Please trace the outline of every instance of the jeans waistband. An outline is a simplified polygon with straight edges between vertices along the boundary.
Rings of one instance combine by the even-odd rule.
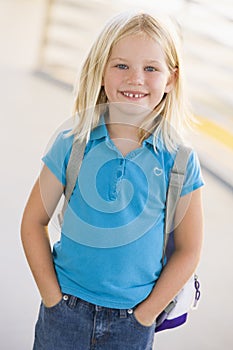
[[[70,308],[75,308],[77,304],[77,303],[81,303],[85,304],[91,308],[92,309],[96,311],[108,310],[113,311],[119,313],[119,317],[122,318],[126,318],[131,314],[133,313],[134,309],[135,308],[123,309],[109,308],[104,306],[100,306],[86,301],[78,297],[68,294],[63,294],[63,300],[65,300]]]

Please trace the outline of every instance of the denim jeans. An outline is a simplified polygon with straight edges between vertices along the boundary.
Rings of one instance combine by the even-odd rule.
[[[33,350],[152,350],[153,345],[155,324],[149,327],[141,325],[135,318],[133,309],[112,309],[92,304],[70,295],[63,295],[63,299],[56,305],[50,308],[46,308],[42,302],[40,309],[38,320],[35,329],[35,337]]]

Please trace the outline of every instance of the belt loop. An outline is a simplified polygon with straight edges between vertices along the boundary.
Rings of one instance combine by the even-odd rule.
[[[96,305],[95,304],[95,309],[96,311],[100,311],[104,308],[102,306]]]
[[[126,309],[122,309],[118,310],[120,311],[120,318],[127,318],[127,313]]]
[[[71,308],[75,308],[77,303],[78,299],[77,297],[70,295],[69,294],[68,306]]]

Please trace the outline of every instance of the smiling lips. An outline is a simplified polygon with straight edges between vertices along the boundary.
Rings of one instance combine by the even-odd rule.
[[[131,98],[138,99],[146,97],[149,94],[136,92],[122,91],[121,94],[126,97]]]

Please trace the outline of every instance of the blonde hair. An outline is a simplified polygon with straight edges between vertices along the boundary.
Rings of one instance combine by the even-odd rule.
[[[102,111],[100,106],[106,106],[108,101],[106,94],[102,85],[102,81],[106,65],[110,56],[112,48],[117,42],[127,36],[139,34],[143,33],[154,39],[161,47],[164,52],[166,63],[168,68],[171,73],[176,69],[176,77],[173,88],[170,92],[165,94],[163,98],[151,114],[147,116],[140,127],[140,137],[142,142],[148,134],[148,131],[154,134],[155,146],[159,136],[162,137],[165,147],[170,151],[177,147],[177,144],[182,142],[182,137],[185,126],[189,124],[190,114],[188,111],[184,95],[183,82],[183,66],[181,61],[180,38],[174,25],[170,29],[168,24],[146,13],[130,13],[124,12],[111,19],[106,25],[91,48],[81,70],[77,95],[75,99],[74,112],[78,117],[78,122],[72,131],[76,138],[83,140],[88,137],[92,129],[98,125]]]

